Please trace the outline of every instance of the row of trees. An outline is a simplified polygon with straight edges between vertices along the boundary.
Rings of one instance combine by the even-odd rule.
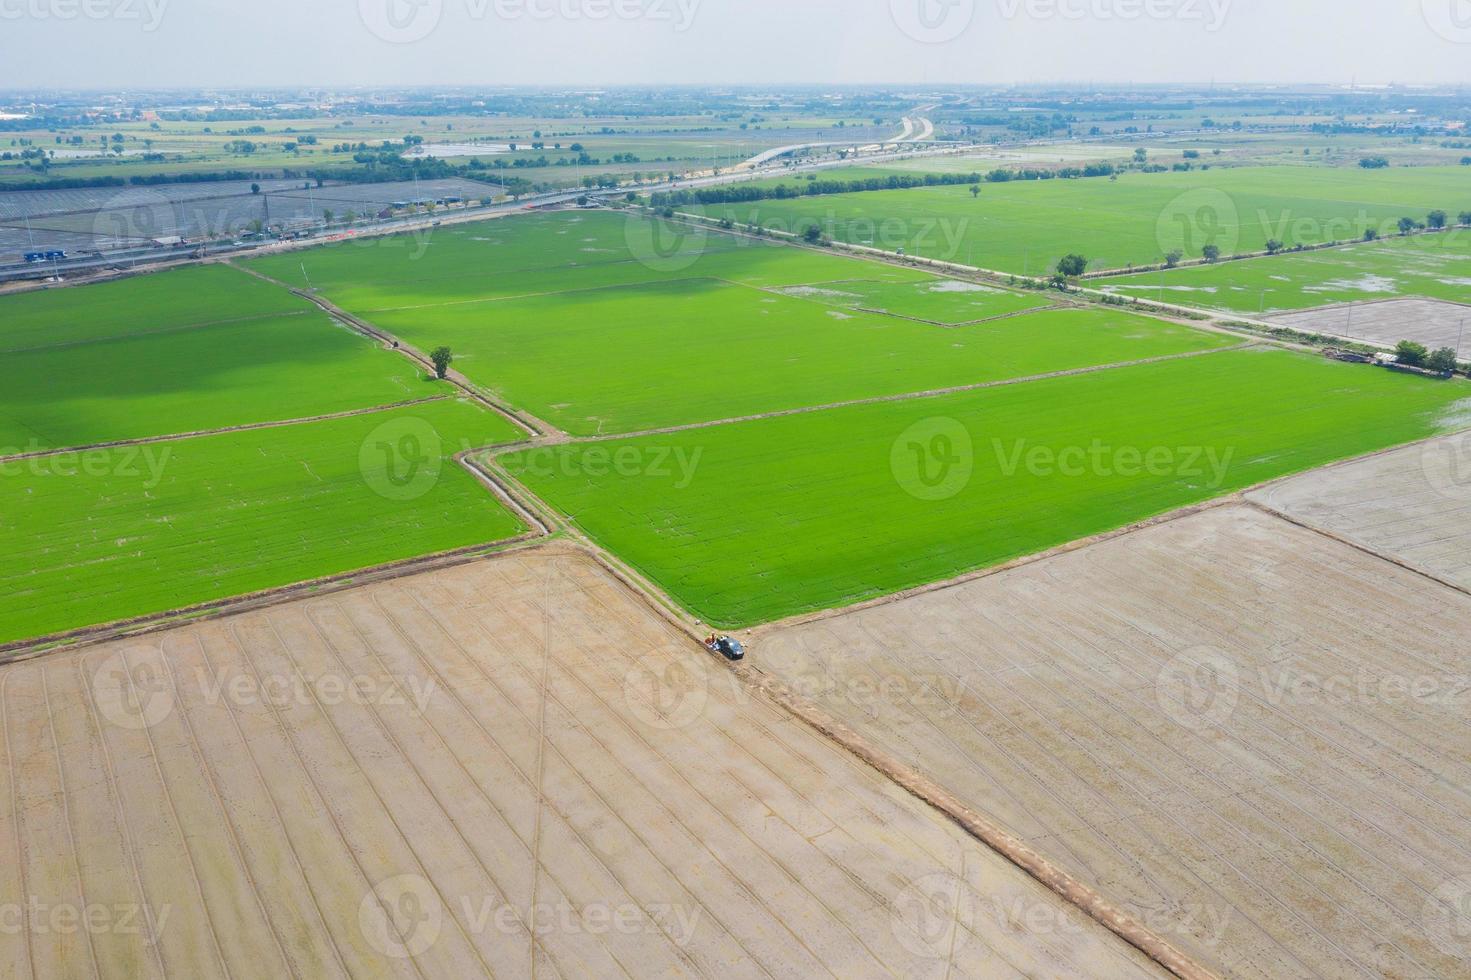
[[[898,175],[849,180],[809,180],[798,186],[783,184],[772,186],[742,184],[655,193],[649,199],[654,208],[757,202],[765,200],[784,200],[828,195],[951,185],[979,185],[982,179],[979,173],[965,174],[930,174]]]

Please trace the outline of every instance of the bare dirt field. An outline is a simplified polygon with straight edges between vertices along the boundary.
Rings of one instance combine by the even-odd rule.
[[[1256,503],[1390,557],[1462,588],[1471,589],[1471,433],[1463,433],[1364,460],[1315,471],[1277,484],[1250,495]]]
[[[1471,306],[1431,299],[1396,299],[1382,301],[1339,305],[1266,317],[1269,322],[1304,332],[1320,333],[1378,346],[1392,348],[1402,340],[1418,341],[1430,349],[1456,348],[1461,359],[1471,359],[1471,328],[1462,333],[1462,326],[1471,326]]]
[[[1471,597],[1246,504],[1229,504],[920,596],[757,631],[751,642],[761,665],[1010,829],[1054,862],[1107,895],[1203,965],[1226,977],[1449,977],[1471,972]]]
[[[463,977],[1159,976],[1147,961],[924,805],[749,689],[587,557],[551,546],[0,668],[0,976]]]

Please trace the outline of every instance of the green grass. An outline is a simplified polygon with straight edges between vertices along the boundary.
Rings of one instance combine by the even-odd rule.
[[[132,450],[97,451],[0,464],[0,643],[139,616],[432,553],[506,539],[523,529],[483,486],[447,458],[462,449],[500,443],[517,437],[507,422],[468,403],[447,400],[426,405],[332,421],[155,444]],[[391,458],[397,475],[408,477],[409,454],[425,460],[423,482],[397,487],[388,478]]]
[[[1471,304],[1471,232],[1457,228],[1447,233],[1399,238],[1364,245],[1178,269],[1164,273],[1112,278],[1089,283],[1110,291],[1142,298],[1256,314],[1301,310],[1331,304],[1401,297],[1421,297]]]
[[[1100,178],[986,184],[978,200],[963,186],[861,193],[705,208],[705,212],[796,233],[815,223],[837,240],[954,261],[1018,274],[1045,275],[1063,254],[1078,252],[1089,258],[1097,270],[1158,263],[1174,247],[1198,258],[1204,245],[1215,243],[1226,255],[1261,250],[1272,237],[1289,244],[1359,239],[1368,226],[1387,231],[1400,216],[1424,219],[1430,210],[1445,209],[1453,215],[1471,206],[1465,168],[1393,168],[1377,171],[1295,167],[1248,167],[1162,174],[1128,173],[1115,180]]]
[[[1045,310],[1007,319],[950,329],[888,316],[835,309],[820,303],[717,281],[691,279],[680,282],[373,314],[376,325],[424,349],[446,343],[456,352],[456,368],[502,398],[574,434],[616,433],[722,419],[873,397],[919,392],[1212,348],[1232,343],[1232,339],[1111,309]]]
[[[311,286],[343,308],[355,313],[645,283],[671,282],[693,277],[722,278],[758,286],[777,286],[847,278],[868,278],[900,282],[915,281],[921,274],[837,256],[794,249],[677,224],[651,222],[635,213],[586,212],[520,216],[435,229],[423,235],[404,235],[339,244],[249,261],[248,266],[293,287]]]
[[[1041,308],[1049,304],[1045,298],[954,280],[942,280],[926,277],[921,281],[901,283],[848,280],[787,288],[784,292],[835,306],[885,313],[949,325],[968,323]]]
[[[218,265],[190,267],[99,284],[0,296],[0,353],[59,347],[98,340],[177,331],[213,323],[310,311],[311,303],[236,269]]]
[[[737,627],[855,602],[994,565],[1295,472],[1430,435],[1464,419],[1470,389],[1276,350],[1235,352],[948,396],[850,408],[592,445],[569,445],[505,454],[503,465],[602,544],[646,574],[709,623]],[[1095,444],[1109,449],[1098,467],[1086,460],[1078,475],[1050,473],[1025,461],[1007,474],[1016,451],[1091,452]],[[972,460],[968,481],[939,487],[958,491],[948,499],[932,499],[914,467],[924,457],[931,477],[966,477],[963,462],[942,468],[944,460]],[[1153,454],[1154,472],[1120,472]],[[1213,472],[1206,451],[1225,467]]]
[[[0,454],[193,432],[247,424],[317,416],[443,394],[445,385],[428,382],[412,363],[317,312],[216,325],[163,334],[151,334],[6,355],[0,363]]]

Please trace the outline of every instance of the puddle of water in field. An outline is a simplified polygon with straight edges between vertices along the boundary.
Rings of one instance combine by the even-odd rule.
[[[780,291],[786,295],[802,298],[817,298],[862,299],[861,295],[853,293],[813,286],[794,286],[784,288]]]
[[[1321,293],[1344,290],[1349,290],[1374,294],[1392,294],[1398,292],[1398,284],[1397,280],[1382,276],[1370,274],[1355,280],[1340,279],[1328,281],[1316,286],[1305,287],[1304,292]]]

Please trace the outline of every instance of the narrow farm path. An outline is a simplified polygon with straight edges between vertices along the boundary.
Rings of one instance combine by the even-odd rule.
[[[342,309],[316,293],[296,288],[256,271],[231,262],[227,264],[261,280],[275,285],[311,302],[344,324],[410,359],[427,371],[434,372],[433,363],[427,355],[366,321]],[[483,406],[510,421],[533,436],[545,436],[559,431],[554,426],[525,412],[494,400],[460,373],[450,370],[446,379]]]
[[[389,404],[301,418],[249,424],[84,445],[53,448],[0,457],[0,464],[96,450],[132,447],[250,431],[288,427],[381,413],[431,403],[448,400],[448,394],[408,400]]]

